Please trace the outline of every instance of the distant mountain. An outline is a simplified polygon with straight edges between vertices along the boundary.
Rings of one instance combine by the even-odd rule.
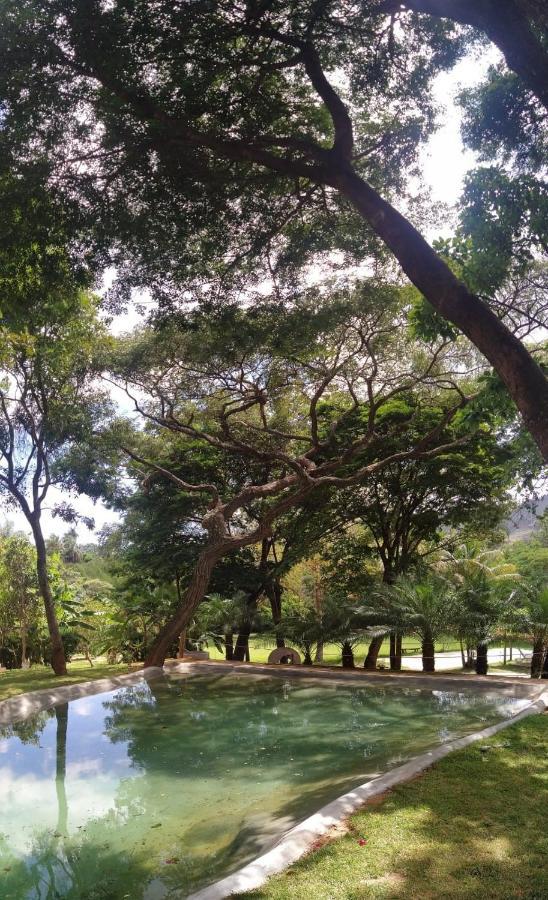
[[[512,541],[525,540],[529,538],[539,526],[538,517],[548,510],[548,494],[538,499],[528,501],[523,504],[514,511],[502,525],[508,533],[508,539]]]

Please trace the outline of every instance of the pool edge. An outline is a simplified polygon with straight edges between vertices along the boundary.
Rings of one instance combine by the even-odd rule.
[[[478,741],[489,737],[531,715],[548,711],[548,689],[527,706],[513,716],[487,728],[461,738],[450,741],[415,757],[404,764],[347,792],[324,806],[284,834],[272,849],[263,854],[234,873],[188,896],[186,900],[221,900],[237,893],[244,893],[259,888],[272,876],[280,873],[308,852],[316,841],[338,827],[353,813],[363,806],[367,801],[397,785],[408,781],[454,751],[462,749]]]
[[[108,692],[127,685],[133,685],[140,681],[158,677],[165,673],[161,667],[148,667],[137,671],[101,679],[78,682],[74,684],[42,689],[24,693],[0,701],[0,726],[6,726],[23,720],[39,712],[72,700],[101,693]]]
[[[504,679],[478,682],[473,677],[441,676],[435,679],[436,687],[456,690],[460,686],[499,691],[506,686],[515,695],[528,695],[533,697],[528,705],[513,716],[485,729],[436,747],[338,797],[281,836],[274,847],[232,874],[187,896],[187,900],[219,900],[260,887],[272,876],[281,872],[309,851],[316,840],[336,828],[370,799],[419,774],[450,753],[490,736],[532,714],[545,712],[548,708],[548,692],[529,681]],[[175,672],[191,676],[221,669],[226,674],[289,677],[297,675],[302,678],[330,682],[382,684],[400,682],[417,687],[427,683],[432,688],[433,679],[420,673],[410,673],[398,678],[399,673],[377,674],[370,678],[361,674],[342,676],[341,672],[312,671],[290,666],[279,669],[264,665],[228,664],[221,662],[198,663],[181,660],[168,663],[165,668],[149,667],[121,675],[24,693],[0,702],[0,727],[25,719],[41,711],[69,701],[110,691]],[[538,696],[531,696],[540,689]]]

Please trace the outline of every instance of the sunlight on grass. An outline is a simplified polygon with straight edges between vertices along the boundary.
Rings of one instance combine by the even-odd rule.
[[[541,900],[548,897],[548,834],[546,830],[546,790],[548,786],[548,715],[532,717],[505,730],[502,734],[447,757],[420,778],[392,790],[381,803],[370,804],[351,818],[349,833],[307,857],[257,891],[233,896],[258,900],[292,900],[298,896],[312,900],[462,900],[477,896],[499,900]]]

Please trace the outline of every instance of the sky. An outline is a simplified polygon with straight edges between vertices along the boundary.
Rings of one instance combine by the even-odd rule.
[[[424,179],[430,189],[433,200],[452,206],[456,203],[461,193],[466,172],[476,164],[473,152],[464,149],[460,134],[460,117],[455,98],[461,88],[471,86],[482,79],[489,65],[497,60],[497,51],[486,52],[484,48],[481,56],[467,57],[456,65],[452,71],[438,76],[434,85],[435,97],[440,109],[439,120],[440,126],[427,143],[421,153]],[[76,528],[80,542],[89,543],[97,541],[98,531],[104,526],[119,521],[119,516],[99,501],[94,503],[84,495],[71,497],[51,487],[42,518],[43,531],[46,536],[64,534],[71,526],[52,516],[50,508],[60,501],[70,502],[82,516],[91,517],[95,522],[95,529],[91,531],[83,524],[78,524]],[[139,320],[140,316],[135,312],[130,311],[112,319],[111,330],[118,334],[131,329]],[[15,510],[0,509],[0,524],[9,520],[17,530],[31,533],[23,515]],[[106,273],[105,288],[112,279],[112,274]],[[449,216],[446,236],[451,233],[451,220]],[[427,234],[430,240],[436,234]]]

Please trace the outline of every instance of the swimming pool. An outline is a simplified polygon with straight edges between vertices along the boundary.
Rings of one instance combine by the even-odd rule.
[[[398,683],[394,685],[342,683],[293,678],[227,675],[223,673],[188,677],[175,674],[62,704],[0,731],[0,859],[1,897],[6,899],[62,897],[84,900],[160,900],[165,897],[184,897],[199,886],[215,881],[262,853],[283,832],[334,797],[439,743],[477,731],[517,712],[525,701],[493,690],[419,688]]]

